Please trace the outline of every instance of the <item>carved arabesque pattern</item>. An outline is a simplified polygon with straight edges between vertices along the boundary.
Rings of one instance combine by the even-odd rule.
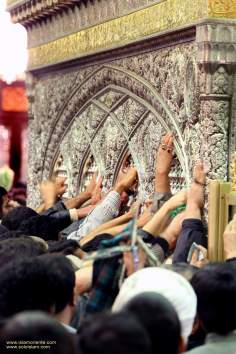
[[[47,178],[51,173],[53,164],[60,151],[63,155],[70,171],[69,194],[73,195],[78,189],[76,181],[80,179],[81,171],[81,164],[87,151],[90,150],[94,157],[97,165],[105,175],[107,189],[112,185],[112,178],[120,157],[123,148],[127,145],[139,170],[141,181],[140,192],[143,199],[152,193],[153,185],[155,158],[155,153],[161,135],[168,130],[172,130],[176,136],[176,152],[181,165],[177,163],[173,174],[181,176],[182,172],[188,183],[191,166],[191,160],[187,157],[188,143],[191,139],[189,132],[192,131],[193,117],[191,110],[193,101],[196,106],[199,98],[192,91],[189,99],[184,89],[186,81],[178,79],[191,70],[187,69],[191,57],[192,65],[196,71],[196,63],[194,57],[195,49],[194,45],[190,44],[114,61],[111,65],[92,67],[75,72],[63,74],[52,74],[39,80],[34,86],[35,94],[35,119],[31,121],[31,137],[33,154],[29,166],[29,202],[33,205],[38,204],[38,198],[35,192],[37,185],[42,178]],[[189,111],[185,109],[184,101],[189,100]],[[198,84],[194,72],[194,83],[193,87],[194,91]],[[178,178],[173,185],[175,189],[180,187]],[[36,161],[35,156],[42,156]],[[191,92],[191,83],[188,88]],[[170,66],[172,71],[168,73]]]

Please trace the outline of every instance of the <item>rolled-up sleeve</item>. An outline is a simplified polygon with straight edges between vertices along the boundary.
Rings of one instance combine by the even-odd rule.
[[[93,229],[102,224],[118,216],[121,201],[120,198],[120,194],[115,191],[111,191],[97,207],[87,216],[82,224],[77,231],[71,233],[68,237],[68,239],[74,239],[79,240],[90,233]]]

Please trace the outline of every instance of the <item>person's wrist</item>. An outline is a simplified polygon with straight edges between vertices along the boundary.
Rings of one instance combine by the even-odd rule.
[[[169,169],[167,170],[156,170],[156,176],[159,177],[168,177],[169,173]]]
[[[187,202],[187,204],[188,208],[201,209],[204,205],[204,199],[200,200],[197,200],[193,197],[188,197]]]

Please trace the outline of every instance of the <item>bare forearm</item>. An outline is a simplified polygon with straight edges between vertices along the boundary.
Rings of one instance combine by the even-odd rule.
[[[86,191],[79,194],[79,195],[64,202],[64,204],[68,210],[69,209],[78,208],[85,202],[89,199],[91,198],[91,193]]]
[[[143,227],[143,231],[144,230],[148,232],[154,236],[159,236],[160,234],[165,228],[168,222],[170,217],[169,214],[171,210],[169,207],[168,203],[165,203],[154,215],[150,221]]]
[[[81,242],[81,245],[83,240],[87,241],[84,243],[86,243],[92,239],[97,235],[105,232],[107,233],[108,228],[109,230],[115,227],[126,224],[132,217],[131,214],[128,213],[113,219],[97,227],[86,236],[85,237]]]
[[[90,205],[85,207],[80,208],[77,210],[78,218],[79,219],[81,219],[87,216],[96,206],[94,205]]]
[[[118,225],[108,228],[96,232],[93,232],[83,238],[80,242],[80,246],[84,246],[87,243],[91,241],[98,236],[104,233],[109,234],[113,236],[115,236],[122,232],[124,229],[128,224],[129,223],[123,223],[125,224]]]
[[[162,193],[166,193],[171,191],[170,185],[170,181],[169,177],[167,173],[156,173],[155,182],[155,192]]]
[[[194,200],[190,199],[190,201],[188,198],[187,203],[187,204],[185,212],[185,218],[188,219],[192,219],[190,218],[196,219],[200,219],[201,221],[201,210],[198,205]]]

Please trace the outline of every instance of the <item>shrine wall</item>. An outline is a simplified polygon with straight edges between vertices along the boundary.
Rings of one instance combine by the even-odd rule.
[[[175,134],[175,157],[171,175],[171,184],[174,191],[190,183],[192,167],[197,160],[203,160],[209,171],[208,178],[226,179],[228,175],[228,161],[236,146],[236,75],[236,7],[233,1],[223,1],[224,9],[212,1],[197,1],[194,10],[190,0],[140,1],[126,1],[128,7],[118,7],[116,2],[93,1],[88,7],[93,5],[94,13],[75,7],[70,7],[62,13],[54,15],[44,21],[37,19],[33,22],[27,17],[22,20],[28,29],[30,61],[27,79],[28,95],[30,103],[30,131],[28,187],[29,205],[36,206],[39,202],[39,181],[49,177],[58,169],[68,177],[68,196],[72,196],[82,188],[86,177],[86,169],[98,169],[104,180],[104,189],[108,190],[113,185],[127,153],[131,153],[132,161],[137,167],[140,181],[139,198],[143,200],[152,195],[154,183],[155,155],[162,135],[169,131]],[[103,18],[94,16],[102,4],[109,9],[103,17],[105,22],[95,26]],[[11,12],[17,18],[15,6]],[[31,17],[36,16],[33,11]]]

